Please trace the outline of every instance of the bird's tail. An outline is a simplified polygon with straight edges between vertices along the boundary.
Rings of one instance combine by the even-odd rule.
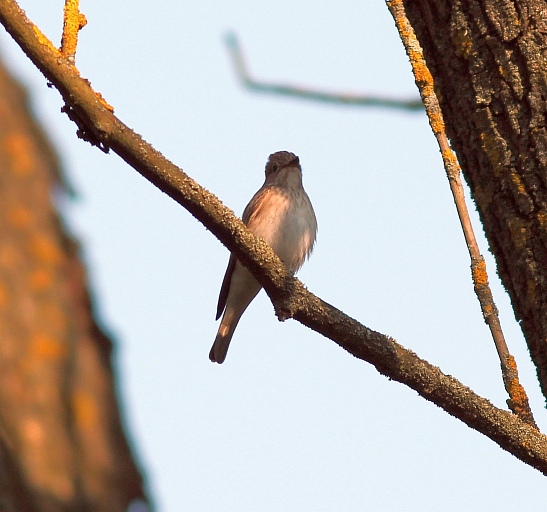
[[[221,364],[224,362],[231,340],[238,322],[239,318],[234,318],[230,315],[227,319],[227,315],[225,313],[220,325],[214,342],[209,355],[209,359],[213,362]]]
[[[243,313],[261,288],[259,284],[249,272],[242,267],[238,273],[237,265],[231,280],[230,291],[227,298],[225,310],[213,345],[210,352],[209,357],[211,361],[221,364],[225,360],[229,345],[237,325]]]

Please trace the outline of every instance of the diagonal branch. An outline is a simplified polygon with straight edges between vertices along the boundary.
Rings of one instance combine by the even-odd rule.
[[[490,330],[500,361],[504,385],[509,396],[507,402],[510,409],[528,423],[537,428],[529,403],[527,395],[519,380],[516,362],[507,345],[488,279],[485,260],[480,251],[474,232],[465,200],[463,187],[461,181],[461,169],[451,148],[446,134],[444,121],[438,99],[434,89],[433,78],[426,64],[421,47],[407,18],[402,0],[387,0],[388,7],[393,16],[402,41],[409,57],[417,84],[433,131],[439,146],[460,222],[471,261],[471,268],[474,288],[480,304],[484,319]]]
[[[405,100],[369,95],[342,93],[335,93],[277,83],[259,81],[251,77],[247,67],[242,48],[235,34],[230,33],[225,38],[226,44],[230,52],[237,75],[242,84],[252,91],[273,94],[296,97],[302,99],[329,103],[359,106],[390,108],[418,111],[424,110],[421,100]]]
[[[380,373],[405,384],[427,399],[494,441],[501,447],[547,476],[547,437],[509,412],[499,409],[454,378],[444,374],[440,370],[397,343],[391,338],[371,330],[315,296],[304,288],[300,281],[287,275],[283,265],[263,240],[258,239],[248,231],[240,220],[212,194],[206,190],[120,121],[97,95],[86,80],[82,79],[74,66],[67,62],[60,61],[50,42],[43,40],[14,0],[1,0],[0,5],[0,21],[33,62],[60,92],[67,103],[66,113],[79,125],[79,134],[104,149],[111,148],[142,175],[190,212],[251,270],[271,298],[280,319],[291,317],[332,340],[353,355],[374,365]]]

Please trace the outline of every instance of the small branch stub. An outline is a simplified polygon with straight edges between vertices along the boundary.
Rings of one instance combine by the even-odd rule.
[[[64,10],[63,31],[61,43],[61,53],[70,63],[74,64],[77,45],[78,33],[87,23],[85,16],[79,12],[79,0],[66,0],[65,3]]]

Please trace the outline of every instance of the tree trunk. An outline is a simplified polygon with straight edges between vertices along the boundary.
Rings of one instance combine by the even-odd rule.
[[[0,63],[0,445],[0,510],[19,512],[108,511],[125,511],[132,500],[144,498],[143,483],[122,428],[111,364],[111,342],[100,329],[94,319],[83,266],[78,255],[78,245],[65,229],[52,203],[53,192],[62,188],[57,158],[46,137],[29,113],[25,92],[9,75]]]
[[[546,125],[547,19],[544,13],[545,2],[536,0],[486,2],[479,0],[404,0],[407,15],[424,50],[425,58],[435,80],[435,88],[440,100],[447,127],[447,133],[456,152],[481,218],[490,247],[496,259],[499,275],[509,293],[516,317],[525,335],[544,395],[547,397],[547,143]]]

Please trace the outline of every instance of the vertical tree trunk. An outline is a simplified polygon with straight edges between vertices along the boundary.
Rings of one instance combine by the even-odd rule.
[[[46,137],[29,113],[25,92],[9,75],[0,63],[0,501],[0,510],[23,512],[101,511],[110,512],[125,511],[130,501],[144,497],[142,478],[134,461],[121,424],[111,363],[111,342],[95,323],[84,270],[75,240],[67,233],[52,202],[53,192],[62,186],[57,158]]]
[[[425,57],[434,77],[436,90],[440,99],[449,137],[458,157],[480,215],[492,251],[496,259],[500,277],[510,295],[516,317],[520,322],[545,396],[547,397],[547,137],[546,129],[547,111],[547,19],[544,13],[545,2],[537,0],[523,0],[491,2],[479,0],[404,0],[409,19],[424,50]]]

